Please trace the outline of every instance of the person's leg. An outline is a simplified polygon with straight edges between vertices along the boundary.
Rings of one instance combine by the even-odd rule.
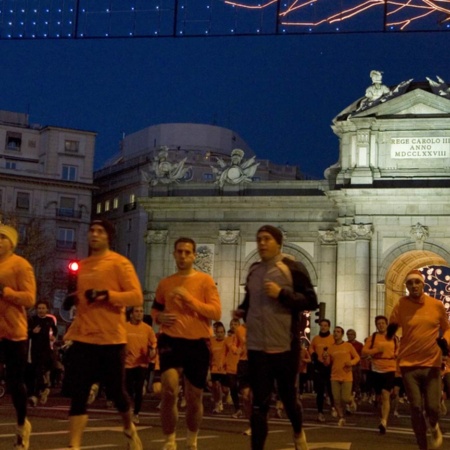
[[[297,370],[297,362],[294,356],[293,352],[285,352],[285,353],[269,355],[277,386],[279,396],[284,406],[287,415],[292,425],[295,434],[298,435],[302,432],[302,410],[301,405],[298,399],[296,386]]]
[[[440,448],[442,445],[443,439],[438,420],[439,420],[441,396],[442,392],[442,385],[439,367],[431,367],[426,370],[424,382],[424,406],[430,427],[431,436],[430,437],[430,448]]]
[[[161,405],[160,412],[163,434],[167,437],[173,435],[173,440],[175,440],[175,431],[178,418],[178,412],[177,403],[179,384],[179,373],[177,369],[168,369],[161,373]]]
[[[185,381],[186,412],[186,424],[189,431],[193,433],[197,434],[200,428],[203,416],[203,389],[196,387],[186,378]]]
[[[134,400],[134,414],[136,417],[139,413],[142,407],[144,387],[145,382],[147,375],[147,367],[137,367],[135,373],[135,380],[134,389],[135,393]]]
[[[316,403],[319,416],[323,415],[324,397],[325,393],[326,377],[324,374],[324,372],[319,370],[314,373],[314,389],[316,393]]]
[[[401,367],[404,385],[410,403],[411,419],[413,429],[415,434],[416,440],[420,450],[427,450],[427,439],[426,435],[427,431],[427,427],[422,408],[423,381],[424,369],[420,368],[411,368]]]
[[[227,374],[228,380],[228,384],[235,412],[239,411],[240,409],[239,392],[237,379],[237,375],[235,374]]]
[[[90,389],[96,377],[98,359],[95,346],[78,342],[74,342],[70,350],[71,354],[70,372],[71,386],[71,403],[69,413],[69,447],[77,448],[81,447],[83,433],[87,423],[88,419],[86,406],[89,395]]]
[[[249,379],[253,397],[251,418],[250,420],[252,432],[251,439],[251,446],[252,450],[263,450],[268,431],[267,418],[274,381],[274,378],[268,360],[268,354],[260,351],[248,351],[249,371]]]
[[[331,390],[333,395],[334,401],[334,405],[337,411],[339,420],[344,418],[344,409],[342,403],[342,382],[332,380],[331,383]]]
[[[120,344],[118,345],[108,345],[100,346],[98,353],[101,364],[102,372],[102,377],[105,381],[105,388],[113,402],[122,419],[125,437],[127,438],[127,445],[130,450],[143,450],[142,443],[138,435],[134,424],[132,420],[131,407],[131,402],[125,387],[125,366],[126,344]]]

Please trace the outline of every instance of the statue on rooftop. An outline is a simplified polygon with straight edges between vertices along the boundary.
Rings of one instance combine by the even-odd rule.
[[[389,93],[390,89],[386,85],[382,84],[382,71],[372,70],[370,73],[370,77],[372,80],[372,85],[366,89],[365,97],[367,101],[372,102]]]
[[[187,158],[182,159],[179,163],[172,163],[167,161],[168,155],[168,147],[164,146],[160,148],[160,149],[152,164],[152,173],[149,178],[149,182],[154,186],[160,183],[164,184],[177,183],[182,179],[190,168],[184,166],[185,162]]]
[[[231,162],[228,166],[221,158],[217,158],[217,162],[220,167],[219,168],[211,166],[213,172],[216,176],[216,184],[222,187],[226,184],[236,185],[242,183],[247,183],[251,182],[259,164],[255,162],[255,156],[244,162],[243,163],[244,151],[240,149],[234,149],[231,153]]]
[[[436,76],[437,80],[436,82],[428,77],[426,77],[431,87],[434,94],[445,97],[450,98],[450,88],[444,80],[438,76]]]

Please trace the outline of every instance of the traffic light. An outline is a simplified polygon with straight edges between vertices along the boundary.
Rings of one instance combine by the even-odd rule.
[[[315,319],[315,323],[320,323],[324,318],[325,320],[326,303],[324,302],[320,302],[319,305],[319,310],[315,312],[315,314],[317,317],[317,319]]]
[[[68,294],[74,293],[76,291],[77,287],[77,279],[79,267],[79,265],[78,261],[73,260],[75,261],[70,261],[68,265],[68,281],[67,288]]]

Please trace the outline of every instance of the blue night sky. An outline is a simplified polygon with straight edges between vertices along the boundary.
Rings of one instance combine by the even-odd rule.
[[[118,148],[122,133],[128,134],[151,125],[173,122],[189,122],[213,124],[233,129],[249,144],[259,158],[268,159],[280,164],[298,165],[307,174],[321,179],[325,169],[339,159],[338,141],[330,129],[332,118],[363,94],[371,83],[369,72],[373,69],[384,71],[383,84],[394,85],[411,78],[418,82],[437,75],[450,82],[450,60],[448,56],[448,32],[422,33],[265,36],[185,38],[42,40],[0,40],[0,53],[3,63],[1,79],[0,109],[29,113],[31,123],[97,131],[95,168],[99,168]]]

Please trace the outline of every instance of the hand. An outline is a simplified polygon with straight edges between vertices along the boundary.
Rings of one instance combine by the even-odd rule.
[[[448,343],[445,338],[441,337],[436,340],[438,345],[440,348],[444,357],[447,357],[449,353],[449,348]]]
[[[36,334],[40,332],[41,330],[41,326],[37,325],[33,330],[33,333],[37,333]]]
[[[265,281],[264,284],[264,290],[267,296],[274,299],[277,299],[281,291],[281,287],[276,283],[272,281]]]
[[[187,303],[188,304],[192,303],[192,296],[186,288],[181,286],[177,286],[179,287],[174,288],[171,293],[172,296],[177,297],[176,299],[186,304]]]
[[[77,298],[76,293],[72,293],[68,295],[67,295],[64,300],[62,306],[63,310],[68,311],[76,304]]]
[[[235,319],[240,319],[244,317],[245,315],[245,311],[241,309],[237,309],[232,311],[231,310],[232,318]]]
[[[108,300],[109,296],[107,290],[102,290],[90,289],[85,291],[85,296],[88,301],[89,304],[92,304],[93,302],[100,301]]]
[[[177,320],[177,318],[176,314],[172,314],[168,313],[160,312],[157,317],[157,322],[162,325],[169,327],[175,324]]]

